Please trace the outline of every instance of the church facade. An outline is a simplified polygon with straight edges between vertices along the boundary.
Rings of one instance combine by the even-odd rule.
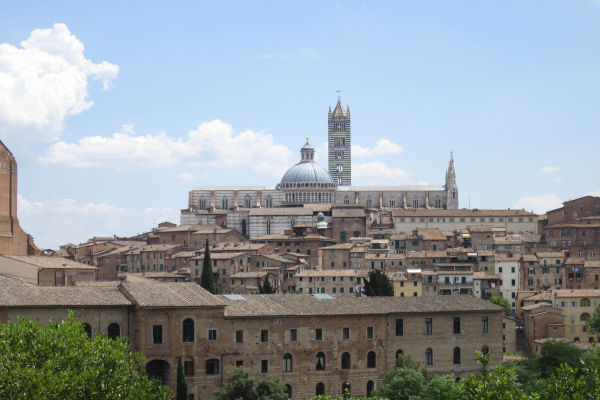
[[[402,186],[396,185],[374,186],[351,186],[351,161],[350,110],[348,106],[345,111],[339,98],[335,109],[328,114],[328,153],[329,166],[328,171],[315,161],[315,152],[308,139],[300,151],[300,161],[289,169],[278,184],[272,187],[252,186],[234,186],[196,187],[189,192],[188,207],[181,212],[181,224],[215,223],[218,214],[227,214],[228,227],[234,228],[247,236],[250,230],[250,216],[256,213],[257,209],[278,209],[267,212],[270,217],[291,215],[283,219],[279,218],[278,227],[297,223],[297,209],[308,204],[337,205],[362,205],[366,210],[399,208],[408,209],[458,209],[458,190],[453,157],[451,157],[443,186],[420,185]],[[282,233],[279,229],[273,230],[268,226],[254,231],[266,234]]]

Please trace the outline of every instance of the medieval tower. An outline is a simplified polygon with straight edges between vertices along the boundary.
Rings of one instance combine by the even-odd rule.
[[[351,123],[349,105],[345,112],[342,104],[339,96],[333,113],[329,107],[328,118],[328,168],[331,176],[336,184],[347,186],[351,185]]]

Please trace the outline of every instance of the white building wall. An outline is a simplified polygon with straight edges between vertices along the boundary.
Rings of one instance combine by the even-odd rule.
[[[501,280],[500,291],[503,297],[508,300],[513,310],[516,308],[516,302],[515,298],[520,286],[520,275],[519,268],[520,264],[519,261],[496,261],[495,268],[495,273],[501,276]]]

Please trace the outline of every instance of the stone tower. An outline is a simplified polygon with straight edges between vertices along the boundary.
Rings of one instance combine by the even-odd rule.
[[[328,118],[328,162],[329,172],[334,181],[338,185],[351,185],[351,123],[349,105],[345,112],[342,104],[339,96],[333,113],[329,107]]]
[[[458,200],[458,188],[456,182],[456,177],[453,156],[452,152],[450,159],[449,166],[446,172],[445,185],[446,193],[447,197],[446,208],[450,210],[454,210],[458,209],[459,205]]]

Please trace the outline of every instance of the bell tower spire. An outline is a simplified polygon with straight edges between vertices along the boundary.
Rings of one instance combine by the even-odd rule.
[[[351,122],[349,105],[345,111],[341,101],[341,90],[337,90],[338,96],[337,103],[332,113],[330,105],[328,115],[328,162],[329,172],[337,185],[351,185]]]
[[[446,172],[445,186],[447,199],[446,206],[447,209],[458,209],[458,189],[456,181],[456,175],[454,162],[453,155],[452,150],[448,168]]]

